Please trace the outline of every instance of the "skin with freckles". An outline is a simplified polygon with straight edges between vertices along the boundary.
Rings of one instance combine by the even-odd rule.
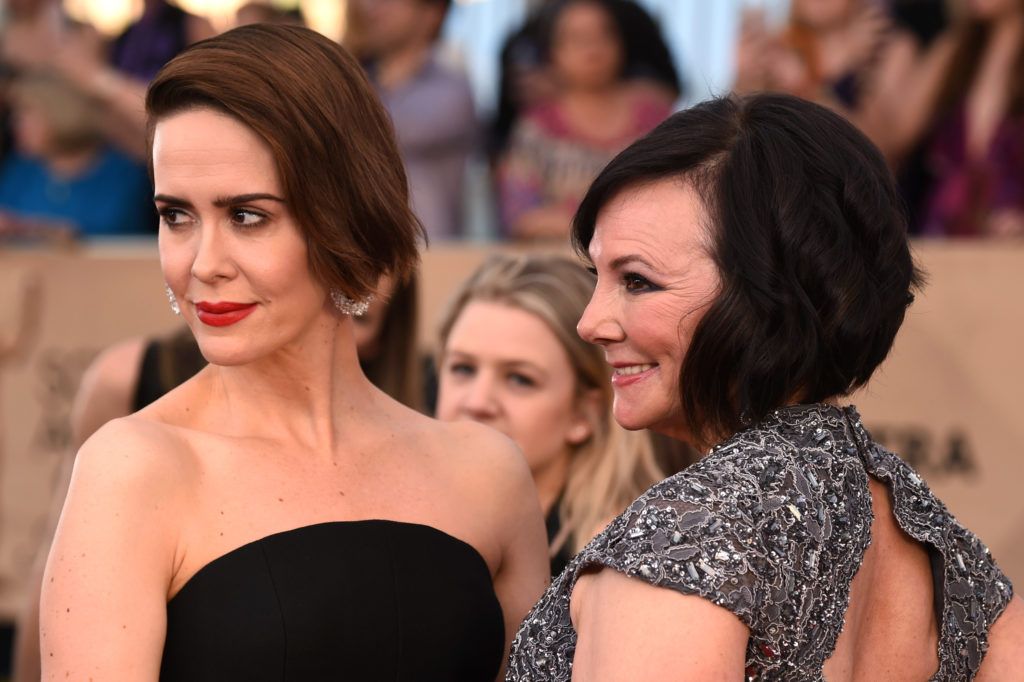
[[[678,387],[680,372],[692,334],[719,289],[718,271],[707,249],[709,243],[701,200],[690,185],[677,180],[666,180],[623,191],[601,211],[588,252],[598,276],[597,288],[577,328],[584,340],[603,346],[608,362],[613,366],[614,412],[616,422],[629,429],[648,428],[683,441],[688,439],[683,424]]]
[[[333,309],[326,290],[309,269],[305,239],[288,206],[270,149],[246,125],[215,111],[199,107],[157,121],[153,146],[154,185],[161,221],[159,244],[163,273],[210,366],[139,413],[107,423],[81,447],[44,576],[40,633],[44,680],[91,679],[120,682],[158,679],[166,629],[167,603],[203,566],[239,547],[269,535],[329,521],[385,519],[431,526],[474,547],[488,566],[505,619],[506,643],[548,580],[545,530],[530,474],[518,450],[507,438],[474,424],[443,424],[408,409],[372,385],[359,368],[353,319]],[[225,325],[213,304],[240,304],[247,312]]]

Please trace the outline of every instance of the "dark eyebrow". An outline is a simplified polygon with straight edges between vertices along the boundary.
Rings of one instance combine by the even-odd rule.
[[[268,193],[251,193],[227,197],[219,197],[214,200],[214,206],[221,208],[263,200],[275,201],[281,203],[285,203],[284,199]]]
[[[180,206],[188,208],[192,208],[191,202],[183,199],[163,194],[158,194],[154,196],[154,202],[160,202],[176,206]]]
[[[610,266],[614,271],[632,263],[639,263],[653,269],[655,267],[642,257],[634,254],[617,257],[610,264]]]
[[[263,200],[275,201],[280,203],[284,203],[284,199],[268,193],[251,193],[227,197],[219,197],[214,200],[214,206],[220,208]],[[158,194],[154,196],[154,201],[189,208],[193,207],[192,203],[184,199],[162,194]]]

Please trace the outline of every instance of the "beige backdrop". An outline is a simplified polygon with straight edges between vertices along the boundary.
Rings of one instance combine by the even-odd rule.
[[[998,245],[923,243],[917,246],[919,258],[929,272],[930,284],[912,308],[893,355],[867,391],[855,398],[867,423],[879,438],[912,461],[955,513],[984,538],[1003,567],[1017,583],[1024,586],[1024,455],[1024,428],[1019,393],[1024,387],[1024,309],[1018,300],[1024,289],[1024,248]],[[167,309],[153,243],[142,243],[60,254],[0,251],[0,619],[10,619],[23,600],[23,584],[43,529],[57,463],[68,454],[68,410],[83,369],[99,349],[128,336],[169,332],[178,322]],[[435,247],[425,256],[423,270],[421,339],[429,344],[440,308],[455,286],[489,253],[484,247]]]

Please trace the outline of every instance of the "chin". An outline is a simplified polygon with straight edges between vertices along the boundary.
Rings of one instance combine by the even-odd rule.
[[[235,366],[247,364],[262,356],[250,346],[236,341],[228,342],[224,339],[199,339],[198,344],[201,353],[209,364],[221,366]]]
[[[653,417],[648,411],[641,409],[637,409],[641,406],[626,404],[620,400],[616,399],[613,406],[613,415],[615,420],[622,428],[632,431],[641,430],[649,427],[654,421]]]

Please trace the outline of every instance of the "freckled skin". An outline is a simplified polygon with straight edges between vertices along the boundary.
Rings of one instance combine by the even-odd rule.
[[[47,643],[42,679],[86,679],[90,675],[105,682],[157,680],[166,633],[167,601],[206,564],[261,537],[322,522],[374,518],[427,524],[474,546],[487,563],[504,616],[507,640],[543,588],[548,572],[543,522],[522,456],[506,438],[475,425],[438,423],[407,408],[374,387],[360,371],[352,322],[329,303],[326,288],[310,270],[306,238],[290,211],[271,151],[259,136],[234,119],[201,107],[157,121],[153,147],[154,184],[162,219],[159,244],[162,270],[209,365],[200,373],[137,414],[107,423],[80,450],[48,562],[40,608],[41,636]],[[231,326],[210,326],[200,316],[201,302],[233,302],[249,306],[251,313]]]

